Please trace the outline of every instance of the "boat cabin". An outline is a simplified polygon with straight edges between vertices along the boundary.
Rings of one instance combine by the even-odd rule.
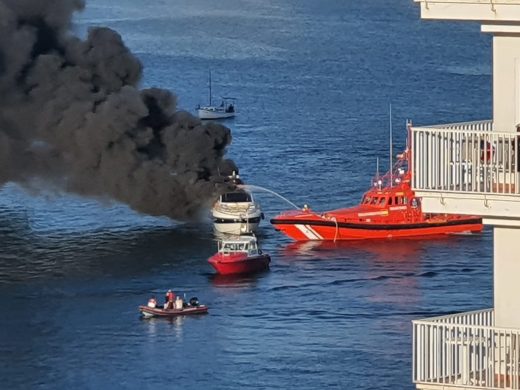
[[[238,99],[231,97],[222,97],[221,106],[220,104],[220,109],[222,109],[227,113],[233,113],[235,112],[236,100]]]
[[[258,247],[257,242],[255,237],[241,237],[236,239],[230,240],[220,240],[218,244],[218,251],[224,255],[234,253],[245,253],[249,256],[252,256],[260,254]]]

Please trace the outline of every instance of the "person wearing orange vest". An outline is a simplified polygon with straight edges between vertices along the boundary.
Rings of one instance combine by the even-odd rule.
[[[171,289],[169,290],[168,290],[165,296],[165,308],[172,309],[174,304],[175,296],[175,295]]]

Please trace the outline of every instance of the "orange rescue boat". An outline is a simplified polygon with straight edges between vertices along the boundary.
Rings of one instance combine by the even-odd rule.
[[[316,212],[306,206],[301,210],[284,212],[270,220],[276,230],[280,231],[296,241],[325,240],[349,240],[372,239],[405,238],[419,238],[429,236],[452,234],[475,233],[482,231],[483,227],[481,216],[470,216],[426,213],[422,211],[420,198],[416,197],[414,192],[411,188],[411,173],[409,169],[409,148],[405,152],[397,156],[397,161],[390,172],[382,176],[376,175],[372,188],[365,193],[359,205],[352,207],[322,212]]]

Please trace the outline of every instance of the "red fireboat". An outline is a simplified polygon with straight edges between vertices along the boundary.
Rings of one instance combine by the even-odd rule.
[[[217,253],[207,260],[215,269],[218,273],[224,275],[253,273],[264,270],[269,267],[270,260],[270,256],[258,249],[256,237],[252,236],[240,236],[234,239],[227,239],[219,240]]]
[[[405,238],[419,238],[430,236],[481,232],[483,228],[481,216],[470,216],[426,213],[422,211],[420,198],[416,197],[411,188],[411,173],[409,169],[410,152],[408,147],[405,152],[397,156],[397,160],[390,171],[382,176],[376,175],[372,188],[365,193],[359,205],[352,207],[322,212],[316,212],[306,206],[301,210],[287,211],[270,220],[274,227],[296,241],[327,240],[333,241],[342,240]]]

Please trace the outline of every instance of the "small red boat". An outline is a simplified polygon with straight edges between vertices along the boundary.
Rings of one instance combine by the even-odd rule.
[[[391,171],[383,176],[377,176],[373,182],[373,187],[365,193],[359,205],[352,207],[323,212],[316,212],[304,206],[303,210],[289,211],[277,216],[270,221],[277,230],[298,241],[323,240],[335,241],[340,240],[377,239],[390,238],[419,238],[430,236],[450,234],[473,233],[483,231],[482,217],[457,215],[423,213],[420,200],[411,189],[411,173],[408,169],[409,165],[409,148],[405,152],[399,155],[396,163]]]
[[[223,275],[251,273],[266,270],[269,266],[270,260],[270,256],[258,249],[256,237],[252,236],[242,236],[235,239],[226,240],[219,240],[218,248],[218,252],[207,260],[215,269],[218,273]]]
[[[194,297],[190,299],[189,303],[185,303],[179,296],[172,308],[164,308],[150,303],[152,300],[149,301],[148,305],[140,305],[139,308],[140,313],[146,318],[157,317],[174,317],[182,315],[203,314],[208,312],[208,307],[204,305],[199,304],[198,299]]]

